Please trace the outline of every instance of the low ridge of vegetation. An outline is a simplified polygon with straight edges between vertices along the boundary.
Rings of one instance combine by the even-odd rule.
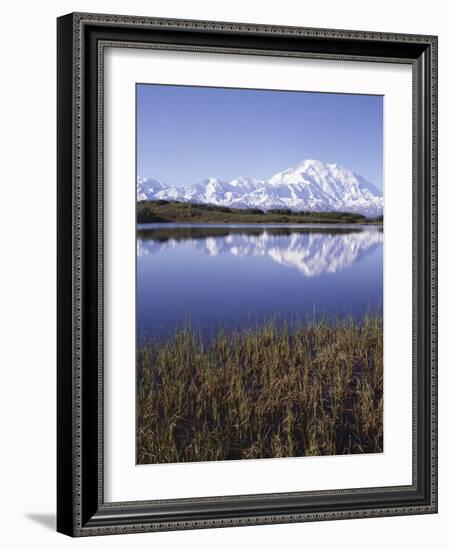
[[[274,321],[260,327],[232,333],[220,332],[206,344],[188,326],[164,342],[149,342],[138,350],[137,381],[137,462],[142,464],[343,454],[383,452],[383,333],[381,316],[367,315],[361,323],[348,319],[333,323],[322,321],[290,328],[286,325],[279,328]]]
[[[256,208],[240,209],[214,205],[162,200],[153,201],[138,201],[137,206],[137,223],[167,223],[171,222],[186,223],[256,223],[279,224],[288,223],[292,224],[305,223],[325,223],[336,224],[340,223],[361,224],[383,223],[383,216],[372,219],[356,213],[342,212],[309,212],[305,211],[295,212],[288,209],[274,209],[266,211]]]

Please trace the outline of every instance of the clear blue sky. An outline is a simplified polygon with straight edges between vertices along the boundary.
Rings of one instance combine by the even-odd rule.
[[[226,180],[241,176],[249,176],[267,180],[275,173],[296,165],[309,158],[340,164],[354,171],[381,189],[383,185],[383,96],[257,90],[141,84],[137,84],[137,175],[151,177],[175,186],[195,183],[211,176]]]

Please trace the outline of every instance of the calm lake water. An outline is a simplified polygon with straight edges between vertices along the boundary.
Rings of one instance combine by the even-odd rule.
[[[188,321],[193,328],[200,329],[206,336],[221,328],[248,327],[272,318],[291,323],[325,316],[336,318],[352,315],[360,319],[367,311],[382,313],[383,293],[383,229],[377,226],[292,226],[260,226],[142,224],[137,227],[137,322],[138,338],[165,338]]]

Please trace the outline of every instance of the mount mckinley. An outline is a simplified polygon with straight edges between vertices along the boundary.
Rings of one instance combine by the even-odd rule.
[[[354,172],[336,164],[330,164],[315,160],[306,160],[295,167],[287,169],[274,175],[267,181],[246,177],[239,177],[228,182],[211,177],[198,183],[180,187],[170,186],[153,179],[137,177],[137,200],[170,200],[184,202],[201,203],[238,208],[258,208],[263,210],[278,209],[289,209],[293,211],[336,211],[353,212],[373,217],[383,214],[383,194],[379,189]]]

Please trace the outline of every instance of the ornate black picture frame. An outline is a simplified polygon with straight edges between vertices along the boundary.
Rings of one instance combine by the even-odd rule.
[[[68,535],[80,536],[277,523],[429,513],[437,513],[437,38],[432,36],[289,27],[75,13],[58,18],[58,427],[58,467],[57,530]],[[126,47],[143,47],[265,56],[285,56],[411,64],[413,72],[413,195],[413,452],[413,484],[402,486],[273,494],[261,494],[154,501],[149,493],[147,501],[110,503],[103,500],[103,215],[102,132],[103,53],[105,44]]]

